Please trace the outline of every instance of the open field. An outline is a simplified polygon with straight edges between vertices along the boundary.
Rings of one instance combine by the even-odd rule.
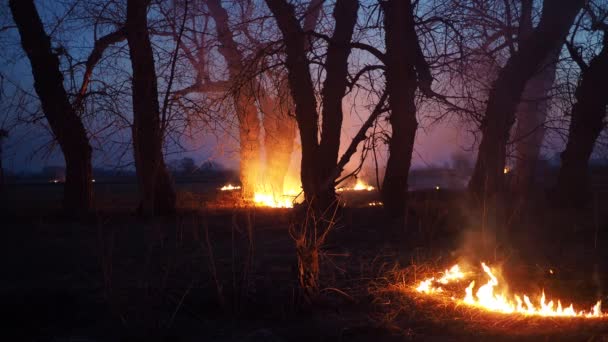
[[[4,278],[0,286],[2,307],[10,319],[1,333],[22,337],[15,340],[85,341],[150,340],[183,341],[355,341],[454,340],[603,340],[608,332],[605,320],[583,323],[553,319],[506,319],[500,315],[466,310],[395,289],[394,285],[407,279],[408,285],[430,269],[439,270],[463,256],[473,257],[466,244],[472,234],[471,219],[464,214],[462,194],[445,191],[414,192],[406,223],[386,220],[380,207],[353,206],[368,201],[352,196],[330,236],[321,254],[321,300],[313,307],[303,307],[298,301],[294,243],[289,234],[289,227],[294,221],[293,209],[218,207],[216,203],[233,203],[228,195],[218,193],[216,184],[204,184],[178,184],[180,208],[178,216],[149,222],[134,216],[135,185],[95,184],[99,211],[75,222],[66,220],[55,212],[61,197],[61,186],[47,185],[9,187],[2,197],[2,242]],[[591,211],[575,220],[537,212],[536,219],[514,228],[496,250],[496,264],[503,264],[504,273],[516,281],[512,286],[540,288],[585,306],[598,298],[606,301],[607,259],[606,213]],[[548,276],[548,268],[557,272]]]

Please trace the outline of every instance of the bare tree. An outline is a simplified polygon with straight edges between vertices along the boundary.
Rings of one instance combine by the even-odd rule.
[[[569,128],[568,141],[565,149],[561,155],[561,166],[556,187],[557,199],[561,204],[572,206],[579,206],[584,204],[588,190],[589,182],[589,160],[598,137],[605,126],[606,109],[608,104],[608,97],[604,91],[608,85],[608,24],[606,24],[606,14],[603,14],[603,18],[593,12],[594,8],[590,8],[586,11],[592,18],[592,27],[603,32],[603,39],[600,52],[587,63],[572,42],[568,43],[569,50],[573,59],[579,66],[581,70],[580,80],[575,93],[575,102],[571,111],[571,123]]]
[[[171,178],[165,165],[163,154],[163,134],[160,115],[156,73],[152,48],[149,35],[147,15],[148,1],[144,0],[127,0],[127,18],[126,23],[127,35],[131,64],[133,72],[132,81],[133,121],[132,132],[135,163],[141,200],[140,207],[144,215],[157,215],[172,214],[175,210],[176,197]]]
[[[64,187],[64,198],[63,205],[67,212],[80,213],[87,211],[92,206],[92,182],[91,149],[84,125],[71,104],[63,84],[64,79],[59,67],[59,60],[52,47],[50,39],[45,31],[33,1],[29,0],[10,0],[10,6],[14,20],[20,33],[23,48],[29,58],[35,83],[34,87],[39,97],[43,111],[60,146],[63,153],[66,165],[66,181]]]
[[[517,51],[511,55],[506,64],[500,71],[496,80],[492,85],[482,124],[482,139],[480,143],[477,161],[469,186],[470,191],[480,198],[489,198],[503,190],[506,149],[510,131],[515,119],[515,112],[526,83],[530,79],[550,53],[556,49],[564,40],[577,14],[583,6],[583,0],[573,0],[558,2],[546,0],[543,4],[543,10],[540,22],[529,38],[524,40]]]

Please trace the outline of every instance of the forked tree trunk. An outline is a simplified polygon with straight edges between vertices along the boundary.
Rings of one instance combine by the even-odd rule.
[[[147,0],[127,0],[127,37],[133,74],[132,78],[133,124],[132,128],[135,163],[141,200],[140,209],[144,215],[166,215],[175,213],[176,197],[173,184],[164,162],[162,147],[163,143],[163,134],[161,127],[158,98],[157,81],[151,44],[147,24]]]
[[[321,139],[320,143],[318,137],[318,120],[319,116],[312,79],[306,54],[307,46],[307,37],[295,15],[293,6],[282,0],[266,0],[282,34],[286,49],[286,65],[288,72],[288,78],[302,145],[301,179],[306,202],[310,204],[320,213],[324,212],[335,203],[334,175],[337,164],[342,120],[342,102],[347,86],[348,59],[351,49],[350,42],[356,21],[358,8],[358,0],[337,0],[333,14],[336,23],[333,34],[328,44],[325,66],[326,74],[321,93],[323,105]]]
[[[561,204],[569,206],[579,206],[584,204],[587,197],[588,187],[589,160],[598,137],[605,125],[606,107],[608,103],[606,92],[608,85],[608,32],[604,32],[604,45],[600,54],[593,58],[587,67],[582,70],[581,79],[575,94],[576,102],[572,109],[568,140],[566,147],[561,156],[561,166],[556,187],[557,199]]]
[[[389,143],[389,156],[382,188],[382,196],[385,208],[390,215],[396,217],[404,215],[408,191],[408,178],[416,131],[418,125],[416,117],[415,94],[417,87],[417,78],[414,58],[411,47],[419,43],[415,32],[412,6],[410,0],[390,0],[383,3],[386,52],[386,71],[385,75],[387,82],[388,101],[391,112],[389,119],[391,125],[392,133]]]
[[[63,84],[63,76],[60,71],[60,64],[57,55],[53,52],[49,36],[46,34],[38,13],[32,0],[12,0],[9,2],[13,17],[21,37],[21,43],[31,63],[35,90],[38,95],[45,115],[63,153],[66,165],[66,181],[64,185],[64,191],[63,208],[70,213],[83,213],[90,209],[92,204],[92,182],[91,149],[85,129],[79,117],[70,103]]]
[[[319,248],[331,228],[336,207],[334,186],[340,139],[342,120],[342,101],[347,85],[348,57],[350,53],[350,43],[357,17],[358,0],[337,0],[333,14],[335,21],[335,30],[328,44],[325,66],[326,76],[322,87],[323,115],[321,141],[318,140],[318,120],[319,116],[313,83],[306,54],[307,48],[307,37],[295,15],[294,7],[284,0],[266,0],[282,34],[286,53],[286,63],[289,85],[295,109],[295,114],[302,144],[301,179],[309,214],[314,217],[304,217],[296,235],[296,246],[298,259],[299,279],[304,298],[309,302],[313,301],[318,294],[319,262],[318,258]]]
[[[469,190],[479,199],[491,198],[504,190],[504,172],[506,153],[506,147],[509,137],[509,132],[514,122],[516,108],[519,102],[526,83],[547,57],[555,49],[563,42],[575,17],[583,6],[584,0],[553,1],[545,0],[543,6],[543,13],[539,24],[530,37],[522,42],[518,51],[513,54],[501,70],[491,89],[481,129],[482,133],[482,139],[479,147],[478,156],[472,177],[469,184]]]

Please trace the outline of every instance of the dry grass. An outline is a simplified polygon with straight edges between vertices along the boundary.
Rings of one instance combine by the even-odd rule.
[[[457,293],[448,290],[444,294],[431,296],[416,291],[415,286],[423,279],[438,275],[438,270],[443,269],[430,263],[412,265],[405,268],[396,267],[385,272],[383,277],[372,283],[370,290],[378,310],[377,321],[395,331],[408,327],[418,334],[441,331],[441,334],[456,336],[486,336],[515,338],[519,337],[526,338],[545,337],[552,336],[560,339],[577,340],[608,340],[608,318],[580,318],[528,316],[517,314],[494,313],[470,306],[451,298],[453,296],[460,296],[464,293],[461,288]]]

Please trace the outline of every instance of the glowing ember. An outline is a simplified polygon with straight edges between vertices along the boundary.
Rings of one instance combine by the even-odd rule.
[[[582,317],[591,318],[608,316],[601,312],[601,301],[597,301],[590,311],[575,310],[572,304],[564,308],[560,300],[547,302],[544,291],[533,299],[527,295],[510,294],[504,286],[499,286],[499,281],[489,266],[482,262],[483,270],[489,281],[476,289],[475,281],[471,281],[466,289],[462,300],[452,296],[453,300],[488,311],[510,314],[519,314],[552,317]],[[415,290],[422,293],[433,295],[444,292],[444,285],[458,283],[463,280],[475,276],[473,272],[462,272],[459,265],[454,265],[453,267],[445,271],[441,277],[437,279],[433,277],[421,281]]]
[[[222,191],[231,191],[240,190],[241,188],[242,187],[237,185],[237,186],[230,184],[226,184],[228,185],[225,185],[221,188],[219,189]]]
[[[506,166],[503,170],[504,175],[505,174],[508,174],[510,171],[511,170],[507,167]]]
[[[369,202],[368,205],[369,206],[383,206],[383,202],[377,201],[371,201],[373,202]]]

